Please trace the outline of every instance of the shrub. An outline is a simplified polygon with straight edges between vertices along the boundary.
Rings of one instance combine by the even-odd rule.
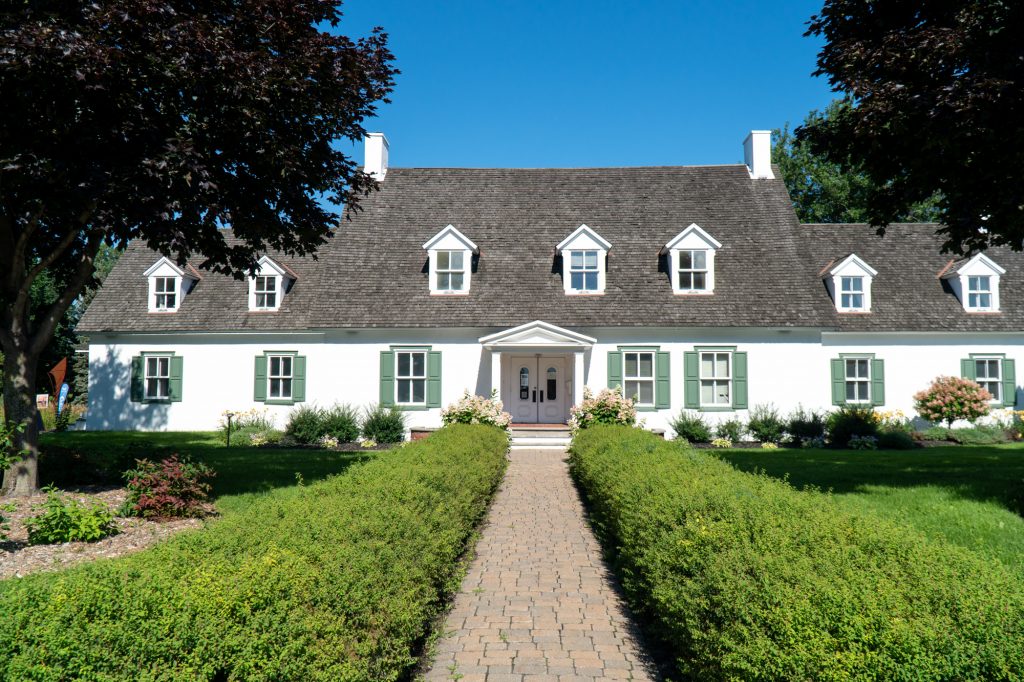
[[[347,443],[356,441],[360,435],[359,414],[356,408],[342,404],[335,404],[330,408],[323,410],[321,414],[321,432],[320,437],[327,435],[331,436],[341,443]]]
[[[795,490],[786,483],[763,475],[742,473],[716,458],[637,430],[603,427],[583,432],[572,441],[571,470],[587,499],[601,540],[653,645],[664,647],[681,679],[710,680],[966,679],[1011,680],[1024,676],[1024,589],[1018,576],[999,562],[867,512],[853,512],[822,492]]]
[[[462,557],[506,465],[507,437],[494,427],[455,425],[386,455],[350,467],[341,475],[256,496],[249,508],[196,532],[182,534],[139,554],[0,584],[0,679],[185,680],[409,680],[433,624],[444,614],[448,594],[459,587]]]
[[[332,449],[337,448],[340,444],[338,439],[328,434],[324,434],[318,439],[317,443],[321,448],[328,449]]]
[[[784,439],[787,425],[774,405],[768,404],[758,404],[751,410],[747,426],[749,433],[757,440],[763,443],[779,443]]]
[[[507,412],[503,411],[503,404],[497,397],[497,391],[492,391],[490,398],[472,395],[467,390],[459,400],[442,410],[441,417],[444,425],[457,423],[466,424],[483,424],[495,426],[507,431],[511,428],[512,416]]]
[[[248,444],[253,434],[274,432],[275,420],[267,408],[253,408],[246,411],[227,410],[223,412],[218,424],[218,435],[220,440],[225,443],[229,442],[229,438],[237,444]]]
[[[711,441],[711,445],[716,448],[731,448],[733,445],[733,441],[727,437],[716,437]]]
[[[215,475],[209,467],[186,458],[182,459],[177,454],[156,463],[146,459],[138,460],[135,468],[124,473],[128,495],[124,507],[126,514],[151,519],[166,519],[186,517],[198,517],[205,514],[205,506],[211,486],[204,481]]]
[[[872,436],[864,436],[854,435],[849,438],[848,446],[850,449],[859,450],[877,450],[879,441],[878,437]]]
[[[812,441],[816,439],[823,439],[826,434],[826,418],[821,412],[799,406],[789,414],[786,430],[795,442],[802,444],[806,441]]]
[[[104,503],[97,502],[91,505],[86,505],[73,498],[67,498],[51,485],[43,489],[47,495],[46,501],[34,510],[43,512],[25,520],[25,524],[28,530],[28,540],[31,545],[71,542],[93,542],[118,533],[113,514]]]
[[[988,391],[972,380],[950,376],[940,376],[926,389],[914,395],[915,409],[923,418],[933,422],[944,422],[951,427],[954,421],[963,420],[971,422],[988,413],[992,396]]]
[[[623,396],[621,387],[617,386],[610,389],[603,389],[595,396],[588,387],[583,389],[584,399],[580,405],[571,407],[569,424],[572,434],[599,424],[617,424],[627,426],[635,426],[637,422],[637,414],[633,401]]]
[[[909,434],[913,431],[911,422],[902,410],[896,409],[891,410],[875,410],[873,414],[880,432],[898,432]]]
[[[955,442],[964,445],[986,445],[1004,443],[1009,442],[1010,438],[1006,432],[1001,427],[995,426],[977,426],[969,428],[957,428],[948,430],[948,437]]]
[[[395,406],[386,407],[379,404],[375,404],[366,408],[361,430],[364,439],[386,444],[404,441],[406,428],[406,414]]]
[[[323,426],[323,409],[315,405],[309,404],[303,404],[291,410],[288,423],[285,430],[286,435],[298,443],[310,445],[316,443],[324,433]]]
[[[733,442],[737,442],[741,440],[747,429],[739,418],[732,418],[718,423],[715,428],[715,434],[718,439],[725,439]]]
[[[887,450],[906,450],[915,448],[916,444],[910,434],[900,431],[885,431],[878,434],[877,445],[878,449]]]
[[[878,424],[871,407],[844,405],[837,410],[829,414],[826,421],[828,431],[832,445],[841,448],[849,447],[850,440],[852,436],[871,437],[878,437]]]
[[[711,441],[713,436],[712,431],[701,412],[683,409],[677,416],[670,421],[670,426],[678,437],[690,442],[706,443]]]

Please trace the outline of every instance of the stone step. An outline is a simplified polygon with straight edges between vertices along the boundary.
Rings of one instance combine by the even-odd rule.
[[[570,443],[570,438],[566,437],[517,437],[513,436],[511,443],[512,447],[520,447],[524,448],[535,447],[551,447],[566,448]]]

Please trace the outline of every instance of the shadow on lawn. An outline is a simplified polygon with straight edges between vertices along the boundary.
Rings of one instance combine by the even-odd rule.
[[[810,485],[839,494],[857,492],[870,485],[897,487],[940,486],[963,498],[984,501],[995,500],[1017,514],[1024,516],[1024,448],[1017,446],[949,446],[900,451],[784,450],[769,452],[754,450],[723,451],[716,454],[743,471],[758,470],[777,478],[788,477],[789,482],[798,488]]]

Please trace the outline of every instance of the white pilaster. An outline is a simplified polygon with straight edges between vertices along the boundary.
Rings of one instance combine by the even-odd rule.
[[[501,353],[498,351],[491,350],[491,386],[492,390],[496,390],[498,399],[502,401],[501,376],[502,372]]]
[[[580,350],[574,352],[573,397],[573,405],[581,405],[583,401],[583,391],[585,383],[584,370],[584,351]]]

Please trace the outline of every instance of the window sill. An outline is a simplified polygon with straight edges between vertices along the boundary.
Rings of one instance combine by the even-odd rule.
[[[431,296],[442,297],[468,297],[469,291],[448,292],[440,291],[431,291],[430,294]]]
[[[964,309],[968,314],[989,315],[994,315],[1001,314],[1001,311],[997,310],[984,310],[968,309]]]
[[[395,407],[402,411],[426,411],[432,408],[424,404],[405,404],[395,403]]]
[[[601,296],[606,295],[604,291],[567,291],[564,293],[568,296],[585,297]]]
[[[265,313],[274,313],[279,312],[279,308],[275,308],[271,309],[250,309],[246,312],[250,313],[254,313],[258,314]]]
[[[701,297],[710,296],[714,294],[714,290],[700,291],[694,291],[674,290],[673,294],[677,296],[690,297]]]
[[[700,406],[697,411],[704,412],[732,412],[736,411],[736,408],[729,406]]]
[[[866,315],[872,312],[869,310],[863,310],[841,309],[837,309],[837,312],[844,315]]]
[[[177,312],[179,310],[176,308],[174,309],[159,310],[157,309],[150,309],[148,312],[151,314],[172,314]]]
[[[637,412],[656,412],[659,408],[653,405],[636,405],[635,408]]]
[[[171,398],[144,398],[142,401],[143,404],[169,404],[173,402]]]
[[[262,402],[266,405],[281,405],[288,406],[293,405],[297,402],[302,402],[291,399],[268,399],[263,401]]]

